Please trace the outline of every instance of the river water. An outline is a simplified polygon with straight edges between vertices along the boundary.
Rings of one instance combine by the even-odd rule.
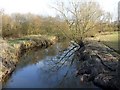
[[[80,77],[75,77],[75,73],[77,69],[78,63],[76,59],[72,54],[71,57],[69,55],[65,56],[67,57],[60,61],[61,57],[65,55],[65,52],[67,52],[67,50],[65,51],[69,44],[68,42],[64,42],[62,43],[58,43],[47,48],[39,49],[38,48],[36,49],[30,50],[24,54],[23,55],[20,59],[20,61],[16,69],[12,74],[11,76],[7,81],[3,87],[6,88],[98,88],[91,83],[92,82],[86,83],[80,82]],[[74,61],[71,65],[71,60],[72,62],[74,58]],[[64,62],[65,60],[65,64]]]

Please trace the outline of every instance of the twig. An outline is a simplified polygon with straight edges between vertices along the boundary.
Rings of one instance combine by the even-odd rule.
[[[104,63],[101,58],[100,55],[96,54],[97,56],[100,60],[102,64],[110,70],[112,71],[116,71],[116,69],[114,69]]]

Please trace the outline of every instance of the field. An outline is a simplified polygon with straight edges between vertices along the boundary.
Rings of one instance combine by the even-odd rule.
[[[113,33],[108,33],[104,34],[106,33],[98,35],[97,36],[96,38],[100,39],[98,40],[100,41],[111,48],[117,51],[119,51],[119,44],[120,40],[119,36],[120,32],[111,32]]]

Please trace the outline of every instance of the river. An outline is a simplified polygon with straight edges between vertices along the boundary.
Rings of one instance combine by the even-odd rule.
[[[74,61],[71,66],[71,62],[73,59],[73,56],[69,57],[70,56],[65,56],[68,58],[66,58],[58,63],[57,63],[64,54],[67,51],[62,51],[64,50],[69,46],[68,42],[64,42],[62,43],[58,43],[47,48],[39,49],[38,48],[36,49],[30,50],[23,54],[23,55],[20,59],[20,61],[17,66],[15,70],[10,77],[6,82],[3,87],[4,88],[98,88],[91,83],[93,82],[85,83],[80,82],[80,77],[75,77],[75,73],[77,69],[78,64],[77,60],[74,60]],[[67,60],[64,65],[64,60]],[[75,59],[75,56],[74,58]]]

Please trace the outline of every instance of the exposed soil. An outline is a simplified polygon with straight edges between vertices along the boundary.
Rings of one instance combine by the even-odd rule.
[[[84,82],[91,82],[91,81],[96,85],[102,88],[103,89],[109,88],[116,89],[120,89],[120,86],[118,84],[119,78],[118,80],[119,76],[117,75],[117,71],[118,61],[120,57],[120,55],[103,44],[102,44],[98,42],[92,41],[93,42],[89,41],[91,42],[86,42],[85,46],[85,50],[83,52],[83,50],[76,53],[81,53],[82,51],[82,54],[76,54],[80,56],[77,57],[80,57],[80,63],[79,68],[76,74],[78,75],[76,76],[79,76],[81,81]]]

